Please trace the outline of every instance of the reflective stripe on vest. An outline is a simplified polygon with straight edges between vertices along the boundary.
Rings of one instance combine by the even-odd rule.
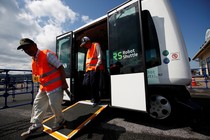
[[[56,82],[57,81],[62,79],[59,77],[56,78],[43,84],[43,86],[47,86],[51,84]]]
[[[92,70],[91,67],[94,69],[95,68],[98,61],[98,58],[89,58],[87,61],[86,65],[86,69]]]
[[[32,74],[40,77],[40,89],[48,92],[55,89],[59,87],[61,87],[62,83],[60,75],[60,72],[54,67],[48,63],[47,57],[47,53],[51,51],[47,50],[44,50],[39,52],[38,57],[36,63],[33,59],[32,62]],[[51,53],[53,53],[55,55],[52,51]]]
[[[44,78],[44,77],[48,76],[57,71],[57,69],[55,67],[53,70],[48,72],[41,75],[40,74],[40,78]]]

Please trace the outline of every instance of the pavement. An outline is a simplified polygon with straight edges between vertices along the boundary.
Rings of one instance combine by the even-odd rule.
[[[192,129],[186,119],[178,119],[173,122],[166,123],[162,123],[151,120],[147,114],[139,112],[125,110],[112,108],[108,108],[93,121],[85,127],[82,131],[75,135],[73,139],[80,140],[85,140],[89,139],[94,140],[123,140],[127,139],[132,140],[140,139],[147,140],[204,140],[210,140],[210,110],[209,112],[210,104],[210,89],[205,89],[189,88],[189,90],[193,100],[204,107],[203,117],[201,122],[196,130]],[[31,113],[31,105],[27,105],[18,107],[0,110],[0,140],[21,140],[24,139],[20,137],[20,134],[26,130],[30,126],[29,122]],[[54,140],[54,138],[45,133],[42,135],[29,138],[35,140]],[[47,118],[53,114],[49,109],[45,117]]]
[[[210,88],[192,88],[194,87],[190,88],[192,87],[188,88],[189,91],[192,97],[201,97],[210,98]]]

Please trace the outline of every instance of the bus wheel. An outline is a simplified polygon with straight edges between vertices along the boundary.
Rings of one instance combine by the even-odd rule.
[[[161,95],[153,94],[155,95],[151,95],[150,98],[149,115],[153,118],[159,120],[163,120],[167,119],[171,116],[172,108],[172,103],[165,97]]]

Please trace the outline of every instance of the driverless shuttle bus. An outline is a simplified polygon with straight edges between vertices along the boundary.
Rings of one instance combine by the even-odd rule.
[[[184,108],[193,111],[195,111],[193,104],[190,100],[190,95],[186,87],[191,81],[191,75],[188,56],[182,35],[179,29],[175,16],[168,0],[130,0],[107,12],[107,15],[101,17],[73,31],[68,32],[58,36],[56,42],[56,51],[59,58],[64,65],[67,76],[67,80],[69,84],[70,90],[75,100],[83,100],[87,93],[82,84],[85,71],[86,50],[84,48],[80,48],[80,41],[83,36],[87,36],[94,42],[99,42],[104,55],[104,62],[106,66],[106,69],[103,73],[103,85],[100,90],[101,98],[107,98],[110,106],[146,112],[152,117],[156,119],[163,120],[170,118],[176,111]],[[64,100],[69,100],[71,99],[70,95],[65,94]]]

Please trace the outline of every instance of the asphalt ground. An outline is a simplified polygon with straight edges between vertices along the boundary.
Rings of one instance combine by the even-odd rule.
[[[78,140],[85,140],[89,139],[94,140],[135,140],[139,139],[148,140],[186,140],[210,140],[210,89],[190,89],[192,100],[203,107],[203,111],[200,115],[201,119],[200,123],[194,128],[192,128],[188,118],[184,113],[178,115],[180,116],[168,122],[163,122],[155,121],[148,116],[149,115],[141,112],[132,111],[114,108],[106,108],[96,119],[91,122],[85,127],[77,134],[72,138]],[[25,105],[22,106],[0,110],[0,140],[19,140],[24,139],[19,135],[23,132],[27,130],[30,125],[29,123],[30,119],[32,105]],[[54,140],[54,138],[45,133],[31,137],[27,139],[40,140]],[[46,119],[52,115],[50,108],[46,115]],[[64,109],[68,106],[63,106]]]

